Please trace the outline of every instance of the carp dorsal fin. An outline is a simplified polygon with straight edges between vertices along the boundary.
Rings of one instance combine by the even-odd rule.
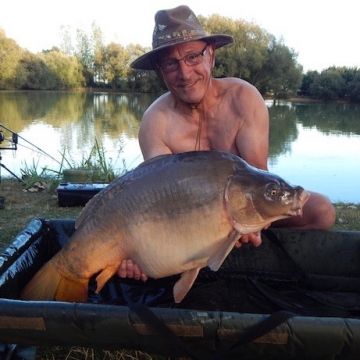
[[[193,268],[184,272],[181,274],[181,278],[176,282],[173,289],[174,299],[176,303],[177,303],[181,302],[188,292],[192,286],[196,279],[200,270],[199,266],[198,268]]]
[[[235,243],[241,236],[241,235],[237,230],[233,230],[230,234],[227,241],[223,245],[220,250],[210,257],[207,262],[207,265],[211,270],[216,271],[218,270],[225,259],[230,252],[233,248]]]

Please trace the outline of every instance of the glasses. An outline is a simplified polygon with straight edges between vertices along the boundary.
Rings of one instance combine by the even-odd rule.
[[[172,72],[178,69],[179,67],[179,62],[183,60],[184,61],[186,65],[191,66],[197,65],[203,61],[203,57],[206,53],[206,51],[208,44],[207,44],[203,50],[199,52],[189,54],[180,59],[172,58],[162,61],[158,62],[158,65],[163,72],[168,73]]]

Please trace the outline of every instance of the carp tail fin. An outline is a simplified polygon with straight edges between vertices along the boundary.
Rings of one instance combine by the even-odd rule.
[[[43,301],[52,300],[74,302],[86,302],[87,298],[87,293],[88,279],[77,279],[65,276],[60,272],[52,261],[49,261],[39,270],[22,291],[20,295],[23,300],[28,300]]]

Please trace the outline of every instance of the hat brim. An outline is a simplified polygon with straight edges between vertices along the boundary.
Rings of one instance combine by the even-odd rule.
[[[156,55],[159,51],[172,46],[175,45],[192,41],[203,40],[209,43],[215,43],[215,49],[218,49],[226,45],[233,43],[234,41],[232,36],[223,34],[218,35],[213,35],[201,36],[189,38],[184,39],[180,41],[178,39],[175,41],[167,43],[156,48],[146,53],[138,58],[130,64],[130,68],[141,70],[154,70],[154,62]]]

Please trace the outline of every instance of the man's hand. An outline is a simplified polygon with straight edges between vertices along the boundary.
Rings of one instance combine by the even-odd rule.
[[[242,235],[240,239],[235,243],[234,247],[237,248],[241,247],[243,245],[241,244],[246,244],[250,243],[256,247],[260,246],[262,242],[261,237],[261,233],[259,232],[255,232],[257,233],[252,233],[244,235]]]
[[[143,273],[142,272],[139,266],[130,259],[127,259],[122,261],[119,269],[118,270],[118,276],[122,278],[131,278],[137,280],[147,281],[148,279],[147,275]]]

